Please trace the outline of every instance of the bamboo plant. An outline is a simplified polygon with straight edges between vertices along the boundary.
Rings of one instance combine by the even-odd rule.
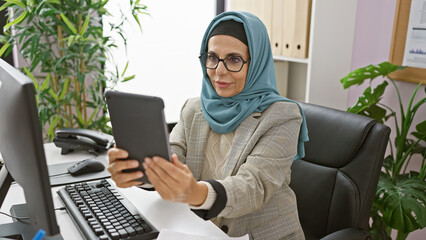
[[[370,231],[375,239],[390,239],[392,229],[397,231],[397,239],[406,239],[409,233],[415,230],[424,228],[426,224],[426,163],[426,119],[421,117],[421,122],[417,124],[414,131],[410,133],[410,129],[417,111],[426,103],[426,88],[419,93],[423,96],[417,103],[414,100],[421,87],[421,82],[414,91],[408,104],[403,102],[397,85],[388,75],[393,72],[405,68],[385,62],[375,65],[371,65],[357,69],[340,80],[345,89],[355,85],[360,85],[369,79],[369,83],[356,103],[346,111],[370,117],[381,123],[393,120],[396,136],[394,140],[389,139],[390,154],[385,157],[371,213],[372,223],[370,227]],[[384,93],[390,82],[395,89],[398,97],[400,116],[390,107],[381,102]],[[406,168],[415,154],[420,156],[420,168],[409,172]],[[372,82],[377,79],[382,79],[385,79],[373,89]]]
[[[4,35],[0,37],[0,41],[3,45],[0,51],[0,56],[10,53],[13,46],[17,46],[27,65],[21,69],[34,81],[40,121],[47,140],[52,139],[56,129],[66,127],[74,127],[98,130],[109,133],[110,129],[103,92],[108,87],[113,88],[118,81],[130,81],[134,76],[125,76],[127,65],[124,70],[119,71],[117,65],[114,72],[109,72],[104,69],[107,58],[112,58],[111,50],[117,46],[116,40],[112,34],[119,34],[125,44],[126,38],[122,30],[123,25],[133,20],[141,27],[139,19],[140,14],[147,14],[147,7],[138,0],[130,0],[129,13],[121,11],[118,22],[103,22],[105,16],[110,15],[106,8],[109,0],[4,0],[0,10],[8,10],[8,18],[4,30]],[[104,35],[103,26],[109,27],[112,35]]]

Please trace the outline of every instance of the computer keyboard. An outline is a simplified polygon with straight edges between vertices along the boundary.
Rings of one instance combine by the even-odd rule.
[[[110,184],[106,179],[94,182],[88,182],[68,185],[60,189],[58,193],[67,210],[81,232],[85,239],[139,239],[144,240],[155,239],[159,233],[157,229],[145,219],[125,197],[120,195],[115,187]]]

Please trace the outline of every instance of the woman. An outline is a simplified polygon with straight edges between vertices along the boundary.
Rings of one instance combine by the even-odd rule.
[[[170,135],[170,142],[173,154],[171,162],[159,157],[146,158],[143,165],[145,173],[156,190],[164,200],[188,203],[195,213],[205,219],[210,219],[230,236],[241,236],[248,233],[251,239],[303,239],[304,237],[298,218],[295,195],[288,185],[290,181],[290,167],[293,160],[304,156],[303,142],[307,140],[307,132],[303,115],[297,104],[279,95],[276,89],[274,66],[269,40],[265,26],[256,16],[245,12],[225,12],[214,18],[207,29],[202,42],[200,56],[203,72],[203,78],[201,98],[189,99],[182,108],[180,119]],[[109,151],[110,164],[109,170],[118,187],[138,186],[142,183],[134,180],[143,176],[143,172],[125,173],[121,170],[138,167],[138,160],[118,161],[118,159],[126,159],[128,155],[126,151],[114,148]]]

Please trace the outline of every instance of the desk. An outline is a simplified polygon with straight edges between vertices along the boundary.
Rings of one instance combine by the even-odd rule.
[[[162,227],[179,232],[197,235],[226,237],[226,234],[210,221],[205,221],[194,214],[186,204],[176,203],[162,200],[156,191],[146,191],[133,187],[124,189],[120,188],[121,192],[155,227],[161,231]],[[60,150],[52,143],[44,144],[47,163],[52,164],[76,161],[82,160],[92,156],[81,152],[71,153],[67,155],[61,155]],[[77,239],[82,238],[78,230],[70,217],[66,211],[56,211],[57,221],[64,239]],[[1,209],[2,212],[9,213],[10,207],[15,204],[26,203],[22,189],[17,183],[11,186]],[[55,208],[62,207],[63,205],[56,192],[61,187],[55,187],[51,189]],[[11,218],[0,214],[0,224],[5,223],[12,222]]]

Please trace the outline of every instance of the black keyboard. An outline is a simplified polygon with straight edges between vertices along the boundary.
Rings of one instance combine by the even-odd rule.
[[[106,179],[94,182],[88,182],[68,185],[58,191],[58,194],[62,200],[67,210],[81,232],[85,239],[139,239],[144,240],[155,239],[159,233],[157,229],[144,218],[128,200],[119,194],[117,190]]]

